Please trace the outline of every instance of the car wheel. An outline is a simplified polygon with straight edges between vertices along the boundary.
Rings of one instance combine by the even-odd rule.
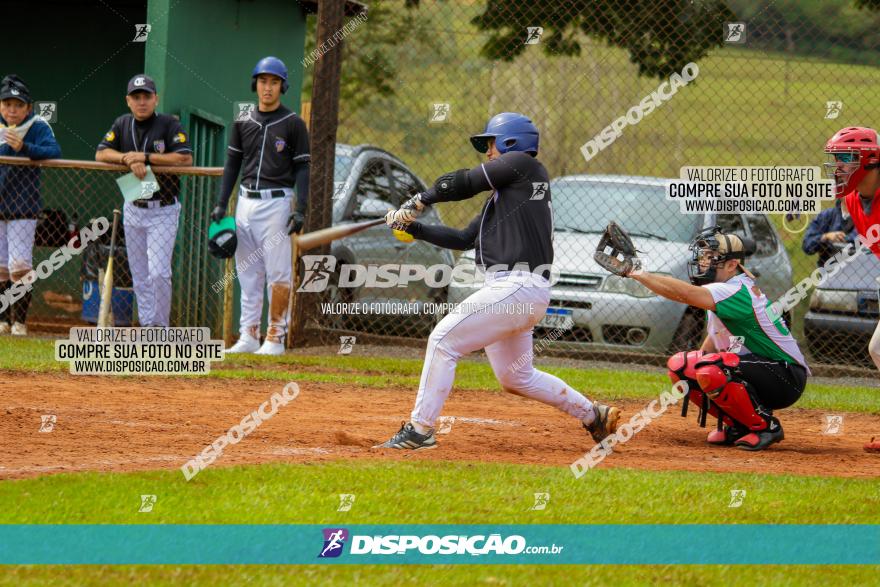
[[[689,307],[685,312],[679,325],[673,336],[669,349],[670,355],[681,351],[696,350],[701,346],[705,327],[705,315],[703,310]]]

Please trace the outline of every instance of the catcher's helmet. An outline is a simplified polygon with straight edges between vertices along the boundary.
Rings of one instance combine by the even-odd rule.
[[[485,154],[488,150],[488,138],[495,138],[496,149],[502,154],[511,151],[521,151],[537,155],[539,143],[539,131],[528,117],[522,114],[509,112],[505,112],[496,115],[489,120],[483,133],[471,136],[470,141],[477,151]]]
[[[827,177],[835,180],[835,196],[840,198],[855,190],[868,171],[880,167],[880,144],[878,144],[878,134],[876,130],[864,127],[849,127],[840,130],[829,139],[824,150],[828,160],[824,165]]]
[[[704,285],[716,281],[717,266],[731,259],[738,260],[740,269],[750,277],[754,277],[742,264],[743,260],[754,253],[756,249],[755,243],[752,239],[740,237],[734,234],[724,234],[718,226],[714,226],[701,231],[690,244],[691,258],[688,263],[688,272],[690,281],[695,285]]]
[[[228,216],[217,222],[212,222],[209,227],[208,236],[208,248],[211,255],[219,259],[224,259],[232,257],[235,253],[237,245],[237,240],[234,217]]]
[[[259,75],[264,74],[270,74],[279,77],[282,81],[281,91],[285,94],[289,86],[288,81],[288,72],[285,64],[279,59],[273,56],[269,56],[263,58],[257,63],[252,72],[252,82],[251,87],[252,91],[256,91],[256,80]]]

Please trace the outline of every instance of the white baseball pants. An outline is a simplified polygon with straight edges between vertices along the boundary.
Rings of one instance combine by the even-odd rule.
[[[592,402],[557,377],[535,369],[533,365],[533,328],[545,314],[550,300],[550,286],[546,279],[528,272],[516,271],[496,277],[487,277],[485,286],[462,302],[460,311],[445,316],[430,335],[418,393],[411,417],[411,422],[432,429],[452,388],[457,361],[466,354],[484,348],[495,375],[504,391],[531,398],[554,407],[581,420],[592,421]]]
[[[172,269],[171,265],[181,206],[179,202],[170,206],[151,208],[139,208],[126,201],[123,210],[123,220],[126,250],[138,309],[138,320],[141,326],[169,326],[172,292]]]
[[[25,273],[32,268],[34,242],[36,226],[38,221],[34,219],[23,219],[19,220],[0,220],[0,280],[10,280],[13,273],[18,274]]]
[[[291,198],[251,199],[240,195],[236,208],[236,226],[237,246],[235,255],[236,269],[241,289],[240,333],[249,332],[258,336],[261,322],[264,290],[269,285],[269,322],[266,339],[282,343],[288,327],[288,307],[291,277],[291,243],[287,231],[287,223],[291,209]]]

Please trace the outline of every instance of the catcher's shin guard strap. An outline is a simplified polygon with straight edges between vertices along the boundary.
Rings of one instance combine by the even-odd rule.
[[[730,381],[713,400],[730,418],[754,431],[764,430],[768,427],[771,416],[763,410],[761,406],[754,401],[745,384],[737,381]]]
[[[720,421],[729,425],[735,424],[732,419],[724,413],[724,411],[704,394],[701,390],[692,387],[689,391],[687,399],[699,408],[698,423],[702,428],[706,426],[707,415],[711,415]]]

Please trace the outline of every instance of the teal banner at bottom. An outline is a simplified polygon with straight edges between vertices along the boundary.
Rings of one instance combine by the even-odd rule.
[[[0,525],[0,564],[728,564],[859,564],[880,564],[880,525],[383,525]]]

